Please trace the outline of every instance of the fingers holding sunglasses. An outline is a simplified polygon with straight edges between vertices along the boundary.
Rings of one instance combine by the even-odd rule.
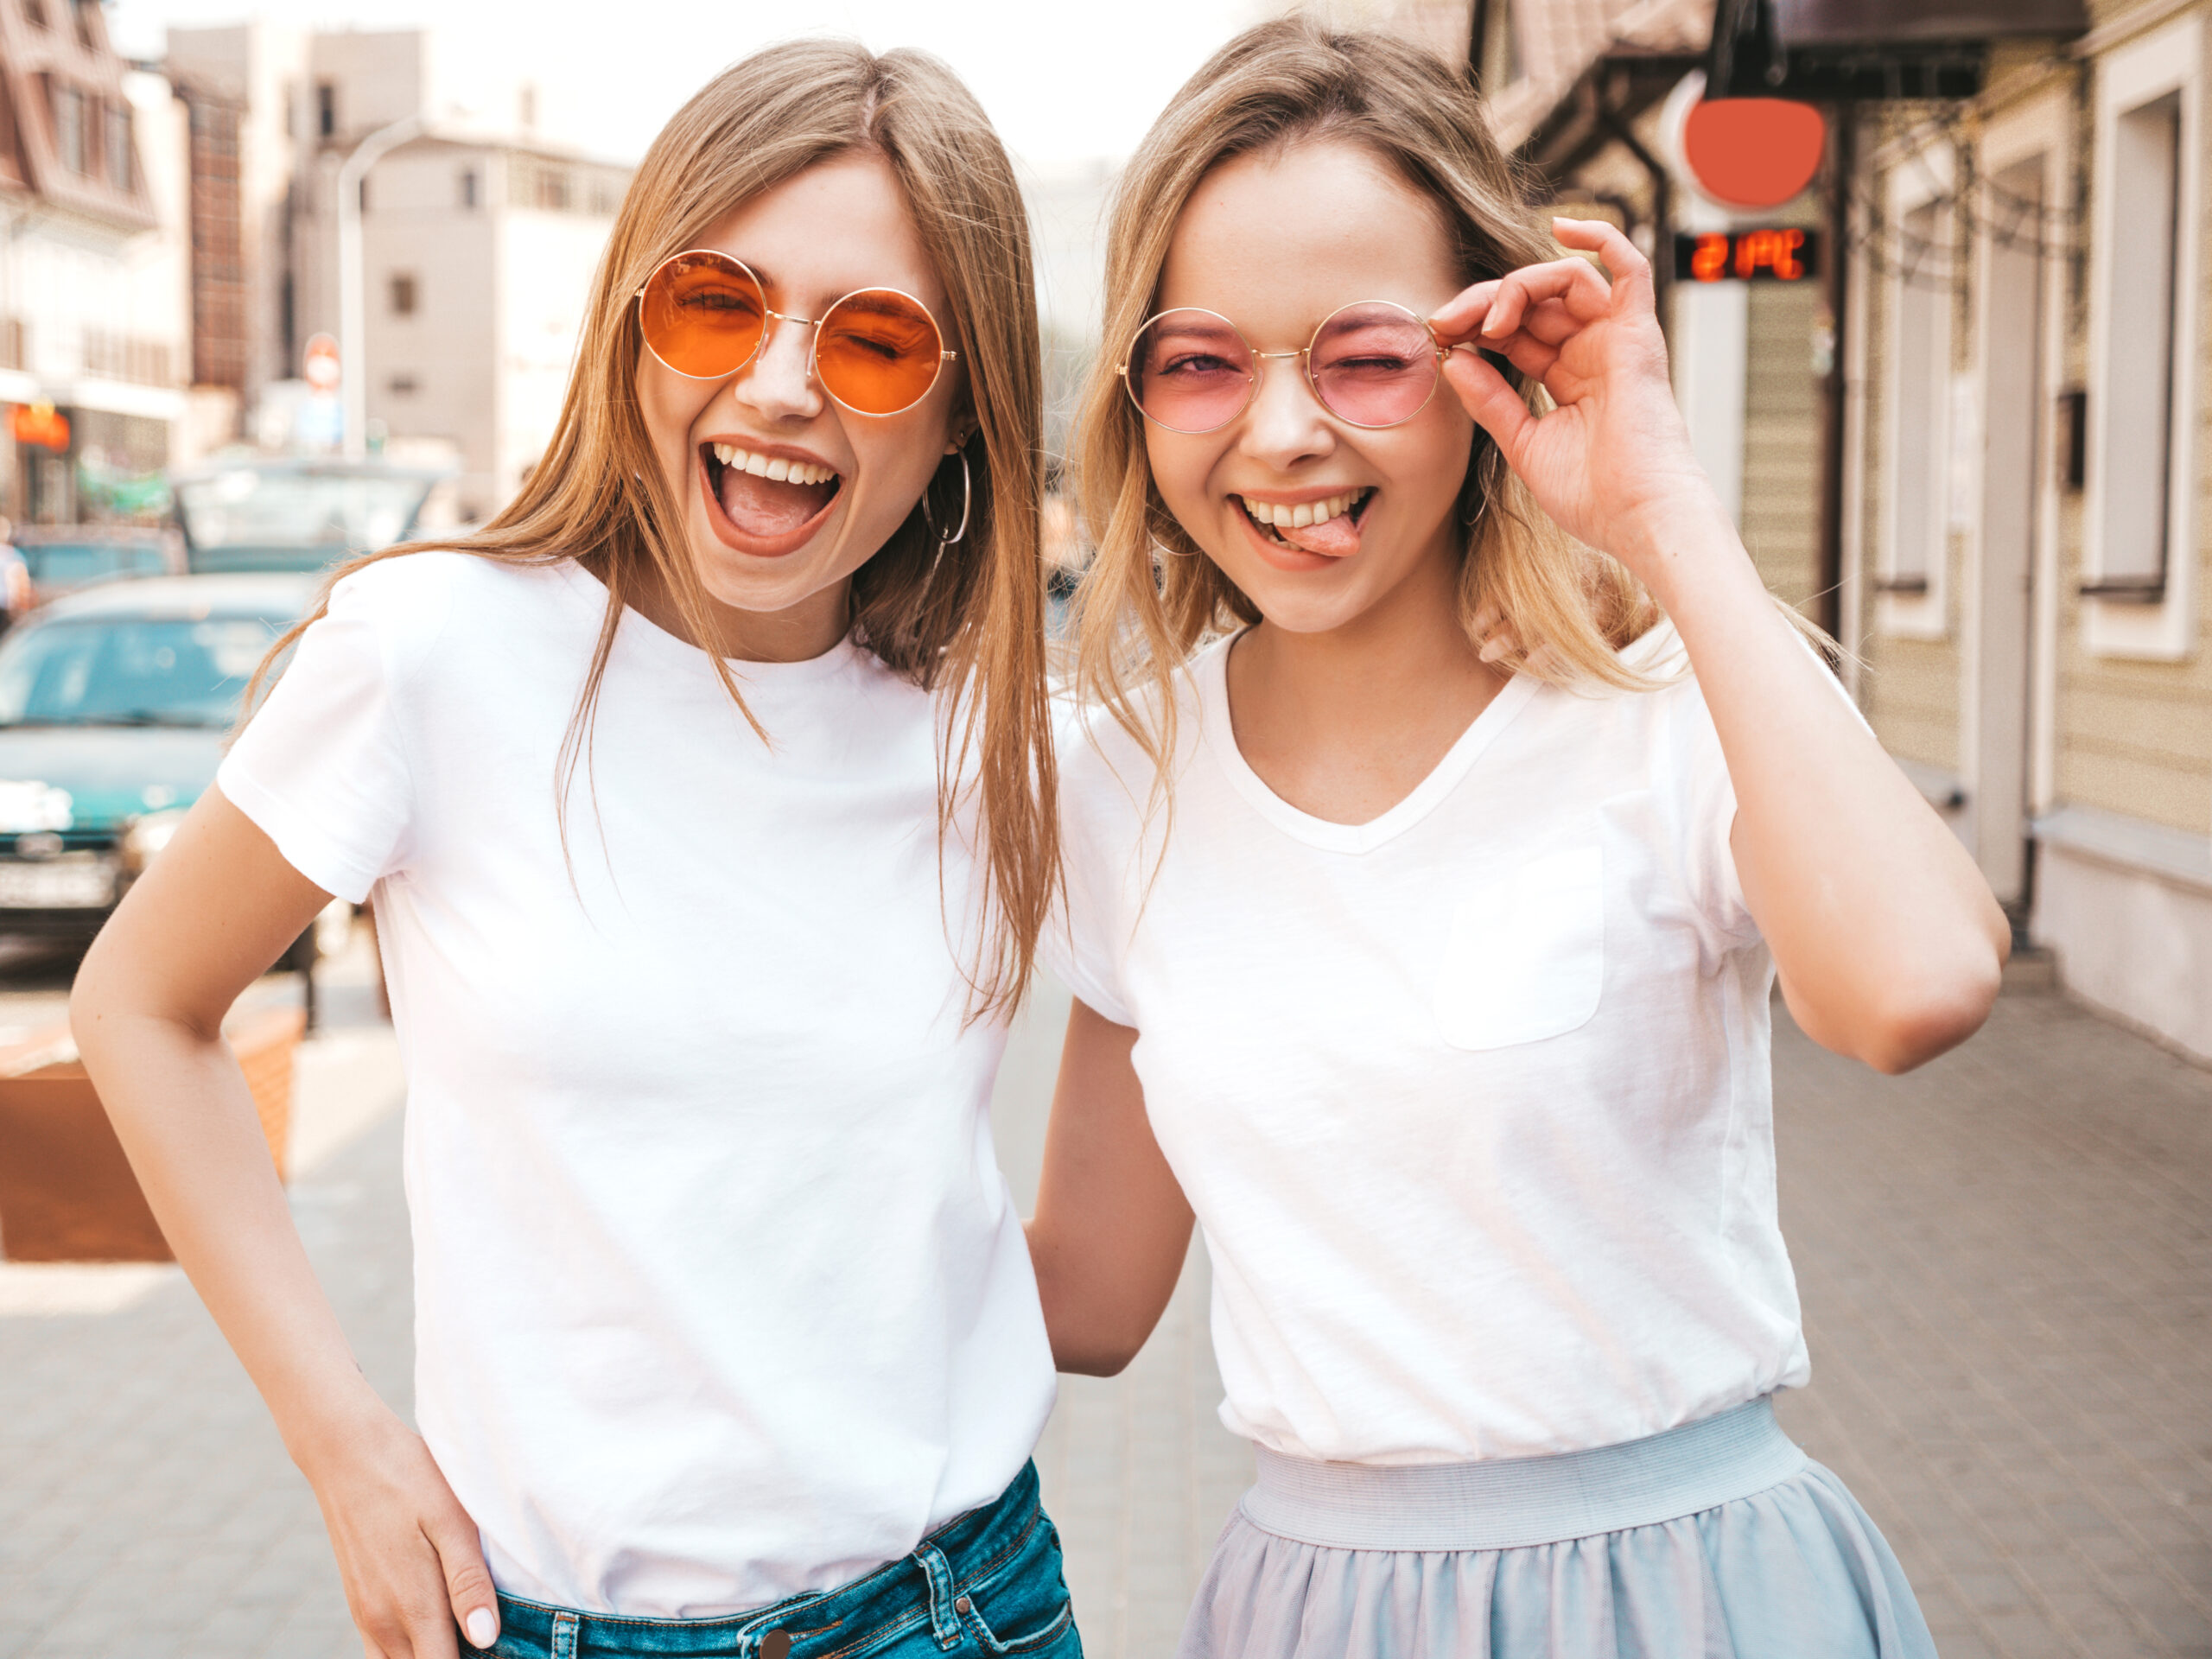
[[[1449,351],[1443,365],[1444,376],[1470,416],[1493,437],[1508,464],[1518,467],[1518,458],[1539,420],[1519,393],[1494,365],[1478,351],[1470,348]]]
[[[1502,277],[1471,285],[1429,319],[1440,341],[1449,344],[1477,340],[1487,346],[1522,329],[1529,313],[1548,305],[1556,307],[1576,325],[1586,325],[1610,315],[1611,293],[1604,277],[1584,258],[1570,257],[1522,268]]]

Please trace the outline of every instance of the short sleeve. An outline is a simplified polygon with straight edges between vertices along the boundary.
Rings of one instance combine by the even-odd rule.
[[[285,860],[315,885],[348,902],[362,903],[378,880],[403,866],[412,804],[410,775],[389,664],[387,630],[380,626],[374,588],[362,580],[379,574],[375,567],[335,587],[327,612],[305,632],[281,678],[242,730],[219,768],[216,782],[225,796],[269,836]]]
[[[1128,856],[1126,832],[1133,830],[1117,779],[1095,747],[1084,723],[1071,717],[1060,725],[1058,745],[1063,765],[1059,794],[1063,885],[1060,900],[1046,921],[1039,945],[1039,959],[1081,1001],[1113,1023],[1134,1027],[1137,1022],[1122,988],[1122,964],[1129,936],[1121,878]]]

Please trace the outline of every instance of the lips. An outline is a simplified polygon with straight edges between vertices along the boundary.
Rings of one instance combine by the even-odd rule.
[[[824,465],[792,457],[766,455],[726,442],[702,443],[699,449],[704,493],[715,509],[709,514],[720,539],[742,551],[760,556],[778,556],[803,546],[820,524],[842,489],[842,477]]]
[[[1372,487],[1349,490],[1318,501],[1294,504],[1272,503],[1241,497],[1235,499],[1264,538],[1306,552],[1340,559],[1359,551],[1362,519],[1376,493]]]

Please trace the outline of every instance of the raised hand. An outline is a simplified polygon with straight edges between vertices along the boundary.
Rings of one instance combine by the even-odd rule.
[[[1433,315],[1431,326],[1449,353],[1444,372],[1471,416],[1490,433],[1542,508],[1571,535],[1617,557],[1649,582],[1662,524],[1686,511],[1709,510],[1713,499],[1672,394],[1649,264],[1623,233],[1607,223],[1560,218],[1553,222],[1561,245],[1597,253],[1612,276],[1611,282],[1585,258],[1569,257],[1528,267],[1468,288]],[[1556,407],[1535,415],[1482,352],[1496,353],[1541,383]]]

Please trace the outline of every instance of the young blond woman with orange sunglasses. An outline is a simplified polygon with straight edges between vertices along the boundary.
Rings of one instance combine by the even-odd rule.
[[[1126,170],[1112,217],[1105,295],[1109,355],[1086,398],[1084,486],[1098,553],[1080,599],[1089,734],[1061,752],[1069,931],[1046,933],[1075,995],[1032,1239],[1055,1351],[1065,1370],[1112,1372],[1144,1341],[1203,1223],[1227,1426],[1256,1444],[1260,1480],[1223,1533],[1183,1636],[1182,1659],[1932,1659],[1928,1633],[1897,1562],[1849,1492],[1777,1427],[1769,1398],[1808,1379],[1808,1357],[1775,1200],[1767,995],[1776,978],[1808,1034],[1885,1071],[1911,1066],[1969,1035],[1994,996],[2007,933],[1988,890],[1770,597],[1694,461],[1670,393],[1647,264],[1618,229],[1529,214],[1461,73],[1406,43],[1287,19],[1227,46],[1173,99]]]
[[[987,1096],[1054,877],[1039,558],[1039,351],[1023,207],[1006,154],[966,89],[927,57],[816,41],[769,50],[721,74],[675,118],[649,152],[616,220],[555,441],[516,501],[487,528],[444,548],[405,548],[348,566],[204,798],[86,958],[72,1009],[83,1053],[175,1250],[256,1382],[321,1503],[354,1617],[371,1655],[873,1654],[1079,1653],[1057,1551],[1027,1459],[1052,1402],[1053,1373],[1022,1235],[991,1151]],[[418,1438],[369,1389],[310,1271],[219,1027],[227,1007],[333,895],[373,903],[410,1077],[405,1160],[415,1244]]]

